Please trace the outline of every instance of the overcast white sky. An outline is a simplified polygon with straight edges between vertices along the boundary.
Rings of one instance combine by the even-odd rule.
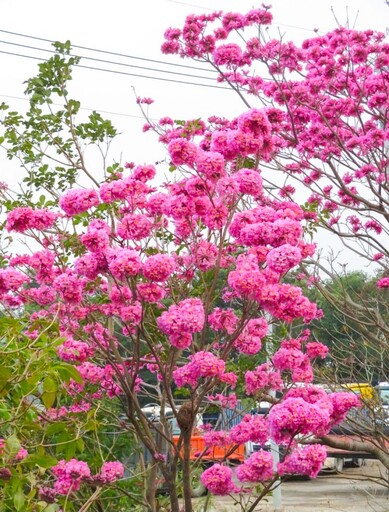
[[[50,54],[16,45],[49,48],[48,43],[3,32],[8,31],[46,39],[64,41],[69,38],[73,44],[144,58],[189,65],[194,63],[162,55],[160,49],[164,32],[168,26],[181,27],[187,14],[218,10],[242,12],[261,5],[250,0],[140,0],[136,2],[129,0],[67,0],[63,2],[52,0],[0,0],[0,64],[1,68],[0,99],[21,112],[27,105],[19,98],[23,96],[23,81],[35,74],[37,61],[1,53],[8,52],[46,57]],[[73,98],[81,100],[83,107],[117,114],[103,114],[111,119],[122,135],[114,149],[116,160],[122,155],[123,161],[134,161],[138,163],[151,163],[164,156],[164,151],[151,134],[141,135],[141,128],[144,123],[139,114],[131,87],[135,87],[138,95],[151,97],[156,101],[151,110],[152,117],[157,118],[167,115],[176,119],[207,117],[214,114],[231,117],[241,112],[245,108],[231,91],[168,82],[77,68],[71,90]],[[384,0],[275,0],[271,2],[274,19],[274,37],[280,31],[288,39],[299,42],[314,35],[313,28],[325,32],[335,28],[336,22],[331,9],[332,4],[339,22],[361,30],[369,28],[384,31],[389,25],[389,9]],[[90,56],[139,66],[207,76],[208,74],[182,68],[174,68],[141,60],[83,52]],[[96,62],[88,65],[130,73],[206,83],[206,80]],[[9,163],[0,154],[0,180],[15,180],[16,176]]]

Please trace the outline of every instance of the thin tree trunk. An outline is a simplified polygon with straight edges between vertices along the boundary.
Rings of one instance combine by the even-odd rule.
[[[191,446],[191,431],[188,431],[183,434],[183,485],[184,507],[184,511],[187,512],[192,512],[192,511],[191,480],[190,454]]]
[[[145,496],[148,507],[149,512],[157,512],[157,503],[156,496],[157,486],[158,468],[158,464],[154,463],[149,470],[147,480]]]
[[[180,508],[178,498],[176,480],[176,468],[172,468],[174,469],[165,474],[165,478],[168,489],[170,500],[170,512],[180,512]]]

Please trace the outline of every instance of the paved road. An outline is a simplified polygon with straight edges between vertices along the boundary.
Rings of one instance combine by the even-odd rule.
[[[282,484],[282,501],[283,505],[282,512],[389,512],[389,488],[381,485],[375,481],[368,481],[366,477],[385,478],[386,473],[384,468],[377,462],[368,460],[366,466],[359,468],[345,468],[341,475],[320,475],[317,479],[307,480],[293,480]],[[221,512],[240,512],[240,507],[233,506],[233,500],[229,497],[211,497],[211,506],[206,511]],[[262,502],[255,510],[266,512],[273,512],[272,500],[270,496],[267,503]],[[196,500],[196,510],[199,512],[204,510],[204,498]]]

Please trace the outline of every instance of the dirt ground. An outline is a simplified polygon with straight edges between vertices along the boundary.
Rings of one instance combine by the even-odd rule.
[[[276,510],[282,512],[389,512],[389,485],[385,468],[377,461],[366,461],[366,465],[361,468],[345,468],[341,474],[331,474],[319,475],[317,479],[305,480],[294,480],[283,483],[281,487],[282,497],[282,507]],[[240,507],[235,505],[233,500],[229,497],[213,497],[209,498],[210,505],[206,511],[219,512],[240,512]],[[262,501],[254,510],[266,512],[275,512],[271,495],[266,502]],[[196,512],[203,512],[205,498],[196,499]]]

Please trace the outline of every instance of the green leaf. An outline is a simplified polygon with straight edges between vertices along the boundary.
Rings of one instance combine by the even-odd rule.
[[[42,401],[47,409],[51,408],[53,405],[55,401],[56,397],[56,393],[54,392],[44,392],[41,396]]]
[[[16,511],[18,511],[23,510],[25,502],[25,497],[23,492],[21,488],[19,488],[17,492],[14,495],[13,500]]]
[[[49,376],[45,378],[43,382],[43,391],[46,393],[56,393],[56,392],[58,388],[56,381],[51,377]]]
[[[68,383],[72,378],[75,382],[82,384],[81,383],[83,382],[82,378],[80,374],[75,367],[71,365],[66,363],[61,363],[63,364],[55,365],[53,369],[57,370],[58,373],[63,380]]]
[[[78,438],[76,444],[78,451],[83,452],[85,448],[85,444],[82,438],[80,438],[82,437]]]
[[[26,456],[25,463],[29,463],[34,464],[40,467],[45,469],[50,468],[57,464],[57,459],[50,455],[44,452],[40,453],[37,453]]]
[[[0,370],[0,390],[3,389],[6,385],[12,373],[11,369],[6,367],[1,367]]]
[[[67,426],[65,422],[57,422],[59,423],[54,423],[48,426],[46,430],[46,434],[49,436],[54,435],[65,430]]]
[[[15,434],[14,434],[7,438],[7,439],[5,443],[5,450],[9,457],[14,457],[18,452],[21,447],[21,445],[18,439]]]

